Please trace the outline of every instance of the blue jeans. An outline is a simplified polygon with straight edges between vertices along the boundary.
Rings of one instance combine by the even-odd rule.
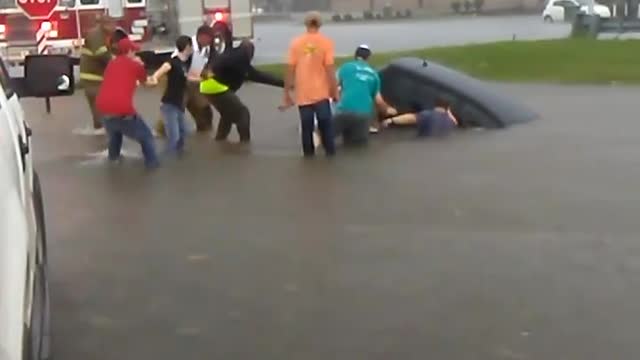
[[[118,160],[121,155],[121,151],[124,135],[138,142],[141,146],[145,164],[149,168],[153,168],[158,167],[159,163],[155,148],[154,139],[150,129],[139,115],[125,116],[107,116],[103,117],[103,123],[109,137],[108,154],[110,160]]]
[[[315,153],[315,148],[313,142],[314,120],[317,120],[323,146],[327,156],[331,156],[335,154],[335,144],[330,101],[328,99],[312,104],[299,106],[299,110],[302,132],[302,139],[303,151],[305,156],[313,156]]]
[[[174,105],[165,103],[161,105],[160,109],[162,114],[165,127],[165,132],[167,140],[166,148],[165,152],[170,154],[179,153],[184,149],[186,129],[185,128],[185,111]]]

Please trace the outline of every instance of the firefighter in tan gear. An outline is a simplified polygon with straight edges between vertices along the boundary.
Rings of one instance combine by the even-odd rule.
[[[98,18],[95,26],[86,36],[84,40],[84,44],[81,50],[80,65],[80,79],[92,114],[93,122],[93,127],[92,134],[100,134],[104,133],[104,129],[102,129],[101,116],[98,111],[95,104],[97,94],[103,79],[103,75],[107,65],[112,58],[112,54],[110,46],[110,39],[116,28],[115,20],[107,15],[103,15]]]

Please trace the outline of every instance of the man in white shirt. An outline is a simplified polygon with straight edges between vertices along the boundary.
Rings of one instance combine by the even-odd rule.
[[[192,116],[196,124],[196,130],[199,132],[207,132],[212,130],[213,124],[213,111],[209,102],[200,92],[199,81],[189,81],[186,88],[186,108]],[[207,63],[209,58],[210,48],[214,36],[211,26],[203,25],[197,29],[196,35],[192,36],[193,51],[188,72],[188,78],[199,78],[203,69]],[[156,128],[156,132],[160,134],[164,134],[163,121],[158,121]],[[172,56],[177,55],[177,51]]]

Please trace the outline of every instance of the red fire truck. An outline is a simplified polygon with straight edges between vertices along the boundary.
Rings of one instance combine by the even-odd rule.
[[[48,53],[60,53],[78,56],[85,35],[94,26],[97,15],[106,13],[118,20],[118,24],[134,40],[142,43],[143,49],[163,57],[174,50],[171,45],[176,37],[182,34],[193,35],[198,27],[205,23],[216,29],[216,51],[221,52],[230,45],[233,39],[253,37],[253,28],[251,0],[76,0],[58,0],[58,5],[48,19],[40,20],[31,20],[16,5],[14,0],[0,0],[0,53],[6,61],[14,64],[21,63],[26,55],[39,52],[36,42],[36,34],[41,27],[48,29],[46,42]]]

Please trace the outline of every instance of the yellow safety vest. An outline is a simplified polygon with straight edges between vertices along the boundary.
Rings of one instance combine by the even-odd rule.
[[[200,93],[207,95],[214,95],[222,93],[228,91],[229,87],[219,82],[212,78],[200,81]]]
[[[108,62],[112,56],[108,46],[108,42],[103,31],[99,28],[95,28],[88,33],[84,40],[83,46],[80,51],[80,79],[85,81],[98,82],[103,82],[103,75]]]
[[[81,80],[94,81],[102,81],[105,79],[101,76],[89,73],[80,73],[79,76]]]

